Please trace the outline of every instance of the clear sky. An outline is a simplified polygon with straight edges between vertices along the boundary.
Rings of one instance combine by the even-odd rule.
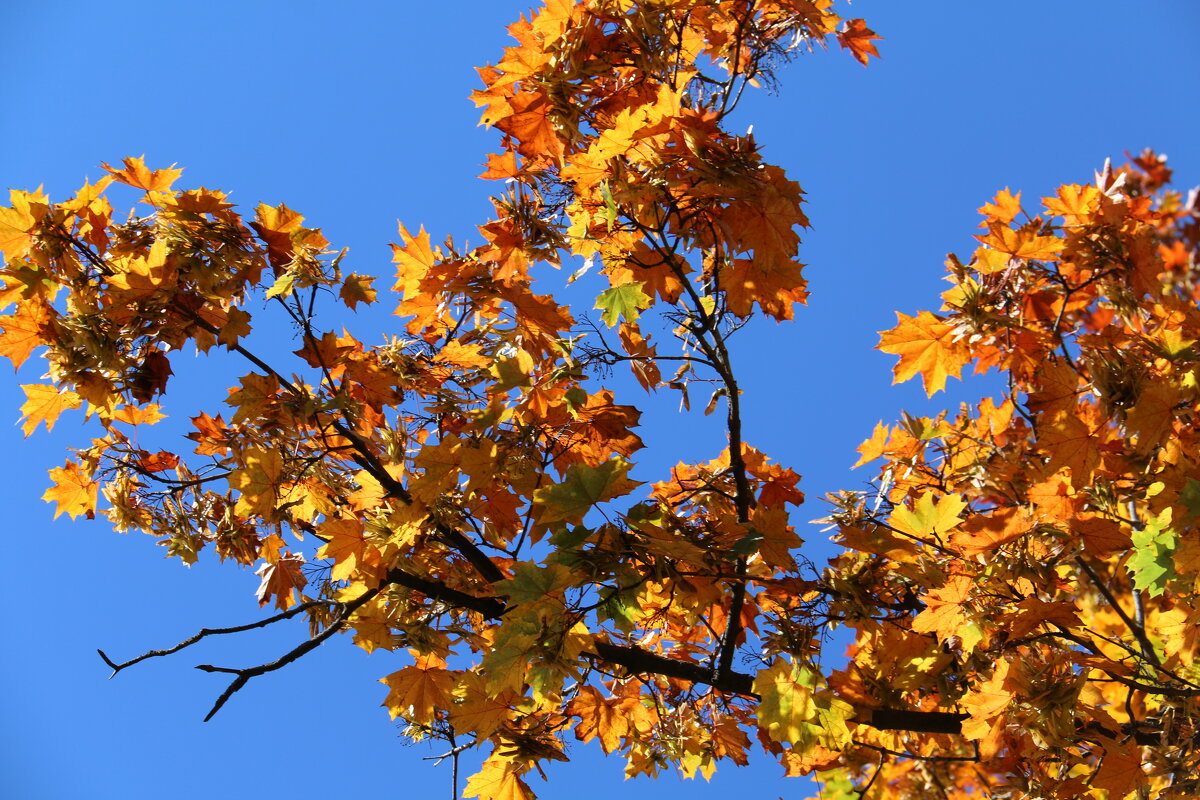
[[[1199,183],[1200,5],[1193,0],[1058,0],[1040,3],[858,1],[846,16],[862,16],[882,36],[881,59],[865,70],[843,51],[805,55],[783,71],[779,94],[747,97],[736,125],[751,125],[767,156],[807,190],[812,228],[802,249],[813,296],[794,324],[751,326],[737,351],[750,442],[803,474],[809,500],[794,519],[814,560],[829,552],[817,527],[802,524],[825,513],[819,497],[830,490],[859,487],[866,476],[847,469],[876,422],[978,398],[996,387],[976,379],[926,401],[917,383],[891,388],[891,358],[871,350],[898,310],[937,309],[945,253],[970,253],[979,207],[1005,186],[1033,201],[1065,182],[1086,182],[1105,159],[1150,146],[1167,154],[1182,188]],[[186,167],[180,186],[220,188],[246,207],[285,202],[350,251],[350,270],[387,277],[397,221],[479,241],[473,226],[487,221],[489,185],[474,178],[498,136],[480,127],[468,94],[479,84],[472,68],[497,59],[523,2],[468,0],[461,3],[267,1],[61,0],[55,3],[0,2],[6,81],[0,120],[0,189],[44,187],[56,200],[101,174],[98,163],[145,154],[148,165]],[[77,417],[25,441],[16,425],[0,425],[0,490],[4,499],[5,617],[0,642],[0,795],[25,800],[349,795],[446,797],[450,774],[421,760],[437,751],[405,745],[379,705],[386,691],[375,680],[405,665],[404,653],[367,656],[341,637],[282,672],[254,680],[211,723],[200,722],[225,680],[191,669],[197,662],[242,667],[273,659],[305,635],[302,626],[252,633],[135,667],[109,683],[97,646],[119,659],[176,642],[202,628],[258,619],[253,573],[207,560],[189,569],[165,559],[148,537],[114,535],[102,522],[51,521],[52,508],[38,500],[67,446],[87,441]],[[622,763],[578,744],[548,785],[532,782],[543,798],[686,797],[804,797],[805,789],[763,756],[749,768],[722,767],[710,784],[639,780],[622,785]],[[674,414],[675,397],[655,399],[645,419],[642,479],[679,460],[712,458],[724,446],[719,429]],[[177,421],[218,407],[240,364],[183,357],[164,403]],[[0,417],[15,423],[23,396],[17,384],[36,382],[42,370],[35,360],[0,386]],[[356,320],[353,332],[369,343],[397,325],[385,310]],[[622,384],[623,402],[644,402]]]

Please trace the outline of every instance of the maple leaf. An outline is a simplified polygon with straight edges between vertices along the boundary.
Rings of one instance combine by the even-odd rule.
[[[1126,423],[1129,429],[1138,433],[1137,450],[1144,453],[1159,445],[1165,436],[1169,434],[1174,423],[1177,406],[1180,400],[1180,390],[1171,383],[1164,380],[1148,385],[1138,398],[1136,403],[1126,416]]]
[[[288,553],[279,557],[276,561],[264,563],[255,573],[262,579],[256,594],[260,606],[266,606],[274,596],[276,607],[285,611],[295,603],[294,594],[307,585],[307,580],[302,571],[305,560],[302,554]]]
[[[487,679],[475,670],[461,673],[453,691],[454,703],[447,708],[452,723],[459,729],[476,733],[479,737],[484,738],[491,736],[509,716],[510,710],[509,705],[516,699],[512,691],[505,691],[495,694],[489,690]]]
[[[988,513],[971,515],[951,537],[951,545],[953,549],[965,555],[973,555],[996,549],[1009,542],[1013,541],[1030,532],[1037,525],[1025,508],[1001,508]]]
[[[963,725],[963,735],[970,739],[981,740],[990,733],[994,720],[1004,712],[1013,700],[1014,693],[1008,685],[1008,677],[1011,666],[1010,662],[1002,660],[997,665],[989,679],[973,688],[960,702],[964,711],[971,716]]]
[[[820,676],[812,669],[779,657],[770,667],[759,672],[753,683],[754,692],[761,698],[758,713],[760,723],[766,723],[767,731],[774,741],[795,745],[801,751],[816,746],[838,749],[849,743],[851,736],[845,723],[854,717],[853,708],[826,689],[820,689]]]
[[[179,178],[182,173],[182,169],[169,168],[151,171],[145,165],[143,156],[136,158],[127,158],[123,159],[124,169],[116,169],[105,163],[100,166],[108,172],[119,182],[150,192],[167,192],[174,181]]]
[[[222,326],[218,335],[218,342],[224,345],[229,349],[234,349],[237,345],[239,339],[249,335],[251,331],[250,320],[252,315],[237,308],[230,308],[227,313],[227,322]]]
[[[76,462],[68,461],[63,468],[52,468],[49,472],[53,485],[41,496],[44,501],[57,503],[54,518],[66,512],[73,519],[82,514],[91,519],[94,515],[99,485]]]
[[[166,414],[162,413],[159,405],[151,403],[143,406],[125,405],[115,411],[111,417],[114,421],[132,425],[149,424],[154,424],[166,418]]]
[[[450,706],[455,677],[454,673],[446,669],[446,661],[434,655],[418,655],[415,664],[388,675],[379,680],[390,688],[383,705],[387,708],[392,719],[401,716],[408,720],[427,725],[433,721],[437,710]]]
[[[318,527],[318,532],[323,536],[328,537],[326,544],[321,547],[316,554],[317,558],[331,558],[336,561],[331,573],[332,580],[338,581],[347,579],[358,569],[366,551],[369,546],[365,539],[362,521],[354,518],[342,518],[323,521]]]
[[[568,567],[554,563],[542,567],[526,562],[518,562],[514,567],[514,577],[496,583],[497,593],[509,597],[515,604],[532,603],[546,599],[560,597],[563,590],[575,583],[575,576]]]
[[[1163,594],[1168,581],[1175,577],[1174,557],[1178,543],[1178,534],[1172,527],[1172,509],[1168,507],[1155,517],[1147,521],[1143,527],[1132,534],[1133,551],[1127,563],[1135,588],[1146,591],[1153,597]]]
[[[944,640],[956,635],[967,620],[967,613],[964,607],[972,595],[973,579],[968,575],[955,575],[943,586],[931,591],[923,598],[926,608],[912,620],[912,630],[921,633],[936,633]]]
[[[487,170],[478,177],[489,180],[504,180],[516,177],[519,173],[515,151],[506,151],[500,154],[488,154],[487,159]]]
[[[1095,432],[1089,422],[1076,416],[1063,413],[1043,422],[1040,428],[1039,448],[1051,457],[1046,471],[1053,472],[1064,466],[1070,469],[1075,485],[1082,485],[1087,481],[1098,466],[1100,455]]]
[[[940,541],[944,535],[958,526],[960,522],[960,515],[967,505],[958,495],[947,495],[937,499],[932,493],[922,493],[915,502],[912,509],[902,506],[895,509],[889,519],[889,524],[896,529],[920,539],[931,537]]]
[[[987,273],[1000,271],[1008,266],[1010,259],[1015,258],[1045,261],[1057,261],[1065,244],[1065,240],[1055,236],[1039,236],[1036,223],[1014,230],[1006,224],[996,222],[988,225],[989,233],[975,238],[992,249],[981,248],[977,253],[980,262],[977,266],[981,272]]]
[[[3,331],[0,335],[0,355],[8,357],[16,368],[20,367],[34,349],[48,342],[53,321],[56,315],[52,308],[44,302],[21,303],[12,315],[0,316],[0,327]]]
[[[35,229],[48,209],[48,198],[40,192],[32,193],[15,190],[10,190],[10,201],[13,207],[0,207],[0,252],[4,253],[10,264],[27,255],[34,240]]]
[[[580,722],[576,725],[575,732],[580,741],[587,742],[594,738],[599,738],[604,753],[610,753],[618,747],[620,740],[629,730],[629,720],[617,700],[604,698],[598,690],[590,686],[583,686],[576,694],[567,709],[569,715],[580,717]]]
[[[846,21],[846,28],[837,34],[838,40],[842,47],[850,50],[854,57],[865,66],[868,62],[868,56],[880,57],[873,40],[883,39],[866,26],[865,19],[852,19]]]
[[[283,468],[282,456],[278,449],[250,448],[243,453],[244,466],[233,471],[228,479],[230,487],[239,491],[240,495],[235,506],[236,513],[244,516],[259,515],[265,518],[270,518],[275,509]]]
[[[496,128],[513,137],[518,143],[516,150],[522,155],[532,157],[547,155],[556,159],[562,156],[564,149],[551,114],[555,106],[548,97],[540,92],[522,92],[508,99],[508,113],[492,123]]]
[[[463,793],[464,798],[477,797],[481,800],[536,800],[536,796],[520,777],[518,767],[501,759],[492,758],[484,762],[479,773],[471,776]]]
[[[355,310],[358,303],[369,304],[376,302],[377,296],[376,290],[372,288],[373,278],[369,276],[362,276],[352,273],[345,278],[339,296],[351,310]]]
[[[1139,750],[1108,739],[1105,743],[1104,757],[1091,780],[1091,786],[1108,792],[1109,798],[1125,798],[1148,782],[1143,768]]]
[[[904,382],[920,372],[928,396],[944,388],[947,377],[960,377],[962,368],[972,356],[966,346],[957,340],[955,328],[930,312],[923,311],[913,318],[897,312],[898,324],[894,329],[880,332],[881,338],[878,350],[900,356],[900,360],[894,369],[894,383]]]
[[[978,211],[993,220],[1008,225],[1021,211],[1020,192],[1013,196],[1007,187],[996,194],[995,198],[989,203],[979,208]],[[985,228],[988,223],[984,222],[980,225]]]
[[[594,308],[602,310],[601,317],[609,327],[614,327],[621,320],[627,323],[635,323],[640,315],[640,311],[650,306],[653,301],[642,290],[643,282],[637,281],[613,287],[602,292],[598,297]]]
[[[575,464],[570,467],[561,483],[536,490],[534,500],[538,507],[537,520],[539,524],[547,526],[557,523],[576,524],[582,522],[584,515],[598,503],[627,494],[642,483],[626,477],[632,465],[619,456],[594,467],[584,464]]]
[[[22,430],[27,438],[35,429],[38,424],[44,422],[47,432],[53,429],[56,420],[64,410],[79,408],[82,399],[73,391],[40,384],[21,385],[28,399],[20,408],[24,419]]]

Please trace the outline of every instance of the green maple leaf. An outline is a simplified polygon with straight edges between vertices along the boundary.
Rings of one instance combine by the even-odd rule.
[[[838,749],[850,744],[851,738],[846,722],[854,716],[853,708],[822,687],[823,681],[818,673],[808,667],[780,658],[769,668],[758,673],[753,684],[754,691],[761,699],[758,709],[759,723],[776,742],[791,744],[797,751],[806,752],[816,746]]]
[[[541,508],[536,521],[545,526],[560,522],[571,524],[581,523],[585,514],[595,505],[605,500],[625,495],[641,484],[626,477],[632,465],[618,456],[595,467],[584,464],[575,464],[570,467],[561,483],[537,490],[534,494],[534,501]]]
[[[595,308],[602,310],[601,317],[609,327],[614,327],[622,318],[629,323],[635,322],[640,317],[640,310],[650,306],[653,300],[641,290],[645,282],[635,281],[605,290],[598,296]]]
[[[1155,518],[1147,522],[1144,528],[1132,533],[1133,552],[1128,561],[1128,568],[1132,576],[1134,586],[1139,590],[1148,590],[1152,597],[1162,594],[1168,581],[1175,577],[1174,556],[1178,539],[1177,533],[1171,526],[1172,509],[1168,507]]]
[[[860,797],[847,770],[843,768],[835,768],[818,773],[818,778],[821,782],[819,800],[856,800]]]
[[[545,598],[558,596],[562,590],[573,584],[575,579],[571,570],[565,566],[552,563],[544,568],[529,562],[518,562],[514,567],[514,577],[497,583],[497,592],[508,597],[516,604],[536,602]]]

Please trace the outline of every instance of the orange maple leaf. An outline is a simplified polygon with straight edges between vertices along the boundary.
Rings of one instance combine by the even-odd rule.
[[[944,388],[947,376],[958,377],[971,356],[969,349],[955,338],[955,328],[930,312],[923,311],[913,318],[897,312],[899,323],[895,328],[880,332],[881,340],[878,350],[900,356],[900,360],[894,369],[894,383],[904,382],[920,372],[929,397]]]
[[[1006,224],[994,222],[988,224],[988,233],[975,237],[986,246],[976,251],[977,269],[985,274],[1006,269],[1011,259],[1016,258],[1051,262],[1058,261],[1065,244],[1065,240],[1056,236],[1039,236],[1040,223],[1035,222],[1014,230]]]
[[[979,740],[988,735],[992,728],[992,722],[1006,710],[1013,698],[1013,692],[1008,686],[1008,674],[1012,664],[1006,660],[1001,660],[988,680],[976,685],[959,703],[971,717],[963,723],[963,735],[970,739]]]
[[[610,753],[619,746],[621,737],[629,732],[629,719],[621,710],[617,699],[605,699],[598,690],[590,686],[585,686],[576,695],[567,708],[567,714],[581,718],[575,729],[576,737],[583,742],[587,742],[594,738],[599,738],[604,753]]]
[[[295,591],[304,589],[308,582],[301,569],[305,561],[302,554],[287,553],[272,563],[265,563],[255,572],[262,580],[256,593],[260,606],[266,606],[274,596],[276,608],[287,610],[294,602]]]
[[[116,169],[105,163],[100,166],[110,173],[116,180],[127,185],[142,189],[148,192],[153,191],[167,192],[171,185],[182,173],[182,169],[169,168],[151,171],[145,166],[144,157],[128,158],[123,159],[124,169]]]
[[[560,140],[555,126],[549,115],[554,108],[553,102],[542,92],[523,92],[509,98],[510,113],[496,121],[493,126],[517,140],[517,152],[528,157],[549,156],[558,160],[563,155],[563,144]]]
[[[970,575],[955,575],[945,585],[929,592],[923,599],[927,607],[912,620],[912,630],[921,633],[936,633],[943,639],[956,635],[959,629],[966,621],[963,605],[970,597],[974,581]]]
[[[997,221],[1007,225],[1021,212],[1020,191],[1015,196],[1006,188],[996,194],[995,198],[990,202],[979,208],[978,211],[988,217],[988,221],[981,223],[981,227],[986,227],[992,221]]]
[[[1025,508],[1013,508],[998,509],[988,514],[976,514],[969,517],[951,537],[951,547],[964,555],[974,555],[995,549],[1028,533],[1036,523]]]
[[[838,40],[842,47],[850,50],[855,58],[864,65],[868,65],[868,56],[880,57],[873,40],[883,40],[875,32],[868,28],[864,19],[852,19],[846,21],[846,30],[837,33]]]

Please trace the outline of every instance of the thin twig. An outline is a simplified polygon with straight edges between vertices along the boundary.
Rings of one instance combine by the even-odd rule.
[[[896,751],[880,746],[854,740],[853,744],[874,750],[882,755],[887,754],[895,757],[933,762],[979,762],[980,758],[977,754],[970,756],[928,756],[912,753]]]
[[[215,629],[203,628],[195,635],[168,649],[149,651],[130,660],[118,664],[112,661],[103,650],[97,649],[97,652],[107,665],[113,669],[110,679],[123,669],[150,658],[170,655],[194,644],[209,635],[219,635],[236,633],[266,626],[292,617],[316,605],[331,605],[334,601],[322,600],[312,600],[301,604],[287,611],[259,621],[232,627]]]
[[[210,665],[199,665],[195,668],[207,672],[216,672],[232,674],[236,677],[219,697],[203,720],[207,722],[219,711],[230,697],[244,686],[251,678],[277,670],[291,663],[316,648],[341,629],[349,617],[359,608],[374,598],[385,585],[369,590],[357,598],[343,605],[341,613],[324,631],[302,643],[273,662],[243,669],[218,667]]]

